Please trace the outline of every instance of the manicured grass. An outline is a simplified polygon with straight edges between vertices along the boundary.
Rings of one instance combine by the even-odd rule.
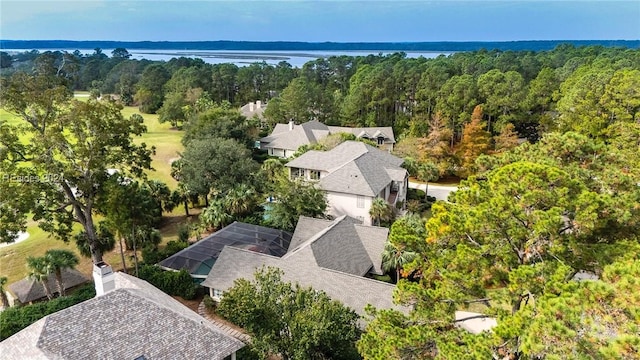
[[[7,276],[10,284],[27,276],[26,261],[27,256],[42,256],[49,248],[66,249],[76,252],[81,259],[78,270],[90,277],[92,269],[91,259],[80,257],[74,243],[65,243],[50,237],[35,224],[31,221],[27,230],[30,234],[29,238],[20,243],[6,247],[0,249],[0,276]],[[172,190],[178,184],[170,175],[170,160],[178,157],[178,153],[183,149],[181,142],[182,132],[171,128],[170,123],[160,124],[156,115],[141,114],[147,127],[148,132],[139,138],[133,139],[137,143],[145,143],[149,146],[155,146],[157,152],[152,158],[152,166],[155,170],[148,173],[149,178],[165,182]],[[177,239],[177,232],[179,225],[187,220],[182,205],[170,213],[166,214],[160,229],[163,236],[163,244]],[[117,270],[123,268],[118,246],[112,251],[104,254],[104,259]],[[0,109],[0,120],[18,121],[12,114]],[[139,111],[134,107],[125,107],[122,112],[126,118]],[[127,264],[131,269],[134,262],[127,257]],[[191,215],[196,215],[199,211],[190,210]],[[76,97],[82,100],[88,97]],[[98,218],[93,218],[97,222]],[[131,256],[132,252],[127,255]]]
[[[183,132],[178,130],[172,129],[169,123],[159,124],[157,115],[139,113],[137,108],[133,107],[125,107],[122,112],[126,118],[134,114],[139,114],[143,116],[145,125],[147,126],[147,132],[138,138],[133,140],[137,143],[145,143],[149,146],[155,146],[156,153],[153,157],[152,166],[155,171],[148,172],[149,178],[162,181],[168,185],[172,189],[176,187],[177,183],[170,175],[171,165],[171,161],[179,157],[178,153],[183,151],[183,147],[181,143]]]

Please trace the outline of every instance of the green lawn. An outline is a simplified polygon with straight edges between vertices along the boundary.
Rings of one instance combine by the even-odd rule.
[[[77,252],[75,244],[67,243],[51,238],[34,223],[30,222],[27,230],[31,236],[26,240],[11,246],[0,248],[0,276],[7,276],[10,283],[17,281],[27,275],[26,263],[25,259],[29,256],[41,256],[47,250],[52,248],[69,249]],[[143,142],[150,146],[155,146],[157,152],[153,157],[152,166],[155,170],[148,173],[149,178],[159,180],[168,184],[170,188],[174,188],[178,183],[170,176],[170,160],[178,157],[178,153],[183,149],[181,142],[182,132],[172,129],[168,123],[160,124],[156,115],[141,114],[149,131],[140,138],[134,139],[138,143]],[[186,221],[183,208],[179,207],[171,213],[166,214],[161,229],[163,236],[163,243],[177,239],[177,230],[180,224]],[[118,245],[114,251],[105,254],[104,258],[116,269],[120,269],[122,265]],[[82,258],[78,269],[90,277],[91,271],[91,260],[87,258]],[[136,107],[125,107],[122,112],[125,117],[139,112]],[[15,120],[14,116],[0,109],[0,120]],[[127,260],[128,266],[132,266],[134,262]],[[194,215],[197,211],[190,210]],[[77,97],[82,100],[87,97]]]

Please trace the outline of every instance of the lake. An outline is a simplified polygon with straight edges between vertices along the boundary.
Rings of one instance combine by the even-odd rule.
[[[350,56],[362,56],[382,54],[384,55],[394,53],[391,51],[382,51],[378,52],[374,51],[236,51],[214,50],[142,50],[128,49],[132,59],[146,59],[154,61],[167,61],[173,58],[179,57],[200,58],[210,64],[233,63],[239,66],[245,66],[252,63],[265,61],[266,63],[274,65],[282,61],[286,61],[294,67],[301,67],[307,62],[311,61],[324,57],[345,55]],[[441,55],[450,55],[454,52],[433,52],[425,51],[423,52],[405,52],[408,58],[435,58]],[[37,49],[41,52],[58,50],[72,52],[76,49]],[[29,51],[22,49],[4,49],[2,50],[11,53]],[[86,50],[79,50],[84,55],[92,54],[93,50]],[[112,49],[102,49],[103,53],[111,56]]]

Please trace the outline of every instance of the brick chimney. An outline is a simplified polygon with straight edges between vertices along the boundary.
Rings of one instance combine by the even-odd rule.
[[[96,293],[97,297],[104,295],[106,293],[115,289],[115,275],[111,266],[105,262],[100,262],[93,265],[93,277],[95,285]]]

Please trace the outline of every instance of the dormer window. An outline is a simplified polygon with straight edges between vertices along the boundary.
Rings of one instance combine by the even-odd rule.
[[[377,140],[377,144],[379,145],[383,145],[384,143],[384,137],[378,137]]]

